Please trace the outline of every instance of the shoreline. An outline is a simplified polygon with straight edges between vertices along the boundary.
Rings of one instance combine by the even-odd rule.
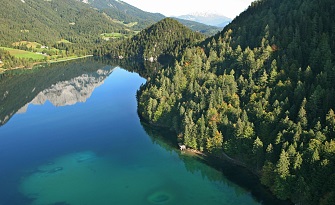
[[[244,168],[248,170],[252,173],[259,178],[260,177],[260,173],[259,173],[246,165],[244,162],[238,160],[231,157],[224,152],[222,151],[220,155],[221,156],[215,156],[208,153],[202,152],[199,150],[198,150],[191,148],[186,148],[185,152],[189,154],[201,156],[200,157],[214,158],[212,159],[216,158],[220,160],[223,160],[230,163]],[[142,120],[151,126],[158,128],[166,129],[173,132],[177,135],[175,132],[175,131],[169,129],[169,127],[161,124],[158,124],[154,123],[143,117],[142,116],[140,112],[137,112],[141,120]],[[176,137],[177,142],[178,141],[178,137]]]
[[[260,183],[261,173],[258,171],[252,168],[245,163],[237,159],[231,157],[222,151],[219,156],[217,156],[191,148],[187,148],[184,150],[180,150],[177,143],[178,141],[176,134],[174,139],[168,138],[164,138],[171,142],[172,149],[183,155],[183,154],[187,155],[191,157],[195,157],[202,160],[210,166],[214,168],[223,173],[222,164],[229,164],[236,167],[239,170],[244,170],[248,173],[253,177],[259,181],[259,187],[262,191],[262,196],[269,196],[274,199],[283,204],[288,205],[292,205],[295,203],[289,199],[287,200],[282,200],[275,196],[273,192],[271,192],[269,188]],[[152,123],[145,119],[138,113],[141,120],[144,120],[145,123],[155,129],[160,129],[158,128],[169,130],[169,132],[175,132],[169,129],[169,127],[159,124]]]
[[[21,66],[13,68],[3,69],[2,70],[0,66],[0,74],[3,74],[9,71],[21,69],[34,69],[34,67],[39,65],[46,64],[50,64],[54,63],[63,62],[74,60],[90,57],[92,57],[95,55],[84,55],[86,56],[74,57],[62,58],[58,60],[59,59],[54,60],[50,60],[41,62],[36,62],[32,63],[32,67],[27,67]]]
[[[86,56],[74,57],[73,58],[69,57],[68,59],[52,60],[45,62],[46,63],[55,63],[68,61],[73,60],[85,58],[89,57],[93,57],[93,55],[84,55]]]

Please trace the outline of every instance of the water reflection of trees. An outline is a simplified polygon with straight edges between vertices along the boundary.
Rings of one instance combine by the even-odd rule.
[[[8,122],[10,118],[24,106],[35,98],[42,91],[49,88],[59,82],[68,81],[81,75],[95,72],[100,69],[111,69],[111,66],[106,67],[106,65],[91,58],[87,58],[74,61],[62,62],[54,64],[37,67],[33,69],[23,69],[13,70],[0,75],[0,126]]]
[[[139,62],[128,60],[119,60],[104,58],[86,58],[73,61],[60,62],[53,64],[40,66],[33,69],[20,69],[9,71],[0,75],[0,126],[8,122],[12,116],[20,110],[24,106],[33,100],[39,93],[57,83],[57,82],[68,81],[81,75],[95,72],[100,69],[107,69],[119,66],[131,72],[135,72],[146,79],[162,67],[159,63],[143,62]]]
[[[142,126],[150,138],[153,143],[157,144],[169,152],[175,152],[183,162],[188,172],[193,173],[200,173],[202,177],[207,179],[214,183],[223,183],[229,187],[231,187],[236,191],[236,195],[245,194],[245,191],[250,192],[255,199],[265,205],[267,204],[272,205],[288,205],[292,203],[279,200],[271,194],[269,190],[262,186],[256,176],[248,170],[244,168],[228,162],[192,153],[183,152],[179,150],[177,142],[176,134],[166,129],[154,127],[141,120]],[[221,175],[211,169],[215,168]]]
[[[135,72],[139,74],[142,77],[147,79],[147,78],[151,76],[155,73],[160,69],[162,68],[162,64],[161,64],[157,62],[141,61],[137,61],[129,59],[125,59],[119,60],[120,59],[102,58],[95,58],[95,60],[107,65],[117,65],[126,70],[131,72]]]

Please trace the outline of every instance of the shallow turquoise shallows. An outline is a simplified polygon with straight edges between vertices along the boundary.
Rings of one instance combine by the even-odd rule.
[[[1,115],[0,140],[0,205],[7,205],[147,205],[155,204],[162,205],[210,205],[229,204],[246,205],[261,204],[260,199],[256,200],[251,192],[226,179],[222,172],[210,167],[197,158],[179,151],[177,145],[164,142],[160,137],[148,135],[137,114],[136,90],[146,81],[136,73],[132,73],[118,67],[108,66],[90,59],[48,66],[35,70],[3,77],[0,84]]]

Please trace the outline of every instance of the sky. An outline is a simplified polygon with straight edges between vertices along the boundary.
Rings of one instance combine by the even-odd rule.
[[[201,12],[221,14],[225,16],[233,19],[247,8],[254,0],[121,0],[136,7],[142,10],[155,13],[160,13],[166,16],[176,16],[188,14],[192,13]]]

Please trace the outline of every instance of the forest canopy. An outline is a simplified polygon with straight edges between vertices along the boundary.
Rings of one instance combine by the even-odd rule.
[[[335,1],[301,0],[294,1],[284,0],[261,0],[255,2],[220,33],[192,47],[186,48],[173,66],[166,67],[153,74],[138,93],[139,113],[142,117],[154,124],[168,127],[176,132],[180,141],[190,148],[196,149],[219,157],[223,152],[244,163],[250,168],[259,173],[261,181],[280,199],[289,199],[298,204],[335,204],[335,113],[335,65],[334,61],[335,45]]]

